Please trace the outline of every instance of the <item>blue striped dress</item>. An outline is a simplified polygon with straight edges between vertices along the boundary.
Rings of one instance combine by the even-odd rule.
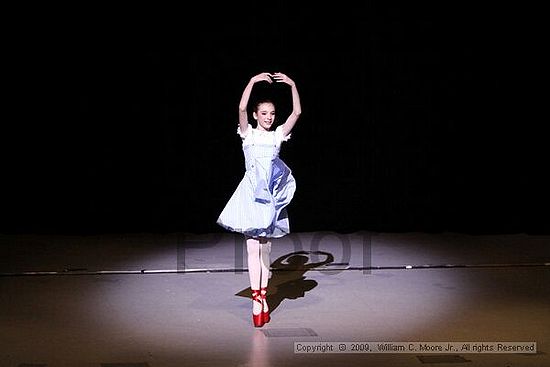
[[[282,142],[290,139],[290,134],[285,137],[281,125],[273,131],[263,131],[255,129],[249,124],[246,131],[242,133],[239,126],[237,133],[241,136],[246,170],[242,179],[219,216],[216,223],[228,230],[252,237],[259,237],[278,238],[290,233],[288,217],[286,207],[292,200],[296,187],[296,183],[290,169],[279,157],[279,153]]]

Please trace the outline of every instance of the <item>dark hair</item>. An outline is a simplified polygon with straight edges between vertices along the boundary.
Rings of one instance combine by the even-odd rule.
[[[259,108],[260,104],[267,103],[269,103],[275,106],[274,102],[270,99],[260,99],[259,101],[258,99],[254,105],[253,111],[257,113]]]

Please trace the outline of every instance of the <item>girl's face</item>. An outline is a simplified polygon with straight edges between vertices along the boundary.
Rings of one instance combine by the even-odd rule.
[[[258,121],[257,129],[267,131],[269,131],[274,122],[275,118],[275,106],[271,103],[265,102],[258,105],[257,111],[253,112],[253,118]]]

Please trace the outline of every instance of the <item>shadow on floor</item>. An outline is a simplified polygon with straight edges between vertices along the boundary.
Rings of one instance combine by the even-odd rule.
[[[334,261],[333,255],[329,253],[321,251],[298,251],[278,257],[271,265],[272,276],[269,281],[267,291],[267,301],[271,311],[275,310],[281,303],[285,299],[295,299],[306,296],[304,294],[316,287],[318,283],[314,280],[306,279],[305,273],[314,268],[326,265]],[[252,291],[250,286],[236,293],[237,296],[251,298]],[[325,257],[324,261],[314,262],[309,262],[312,255]]]

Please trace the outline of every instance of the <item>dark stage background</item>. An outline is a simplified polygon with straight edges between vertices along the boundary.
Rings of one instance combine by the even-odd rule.
[[[167,18],[104,11],[78,12],[67,18],[52,17],[15,30],[8,54],[10,80],[5,117],[2,233],[201,232],[223,231],[214,222],[245,171],[237,129],[237,105],[249,77],[263,71],[283,71],[295,80],[301,94],[303,113],[281,155],[297,177],[297,193],[288,209],[293,231],[445,231],[506,233],[547,231],[547,193],[541,180],[545,159],[538,150],[540,136],[529,126],[517,64],[524,66],[525,40],[513,21],[514,9],[434,8],[400,5],[319,8],[298,10],[290,3],[276,1],[267,13],[256,6],[237,16],[213,6],[217,13],[186,10]],[[253,93],[273,93],[281,119],[291,108],[290,88],[279,85],[268,88],[258,84]]]

